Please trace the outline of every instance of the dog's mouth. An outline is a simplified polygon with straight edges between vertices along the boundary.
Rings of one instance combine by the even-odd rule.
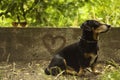
[[[108,29],[105,31],[104,31],[100,33],[105,33],[109,31],[109,29]]]
[[[97,33],[103,33],[108,32],[111,28],[111,26],[106,24],[102,25],[100,27],[96,28],[94,32]]]

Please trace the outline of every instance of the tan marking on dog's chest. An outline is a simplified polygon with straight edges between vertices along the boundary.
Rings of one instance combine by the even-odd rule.
[[[94,33],[93,36],[94,40],[99,40],[99,37],[97,33]]]
[[[94,63],[95,59],[97,58],[97,54],[91,53],[86,53],[84,54],[85,58],[91,58],[90,63],[90,65]]]

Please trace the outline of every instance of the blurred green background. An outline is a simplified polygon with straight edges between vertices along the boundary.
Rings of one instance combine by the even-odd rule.
[[[0,27],[12,27],[12,22],[27,22],[27,26],[30,27],[43,27],[48,28],[46,27],[63,28],[70,28],[68,27],[75,28],[79,28],[79,25],[83,22],[88,19],[93,19],[106,23],[110,24],[115,27],[120,27],[120,0],[0,0]]]

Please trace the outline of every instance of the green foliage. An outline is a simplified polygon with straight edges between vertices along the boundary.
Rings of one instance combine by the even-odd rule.
[[[11,26],[11,22],[16,21],[18,22],[27,21],[29,26],[42,27],[73,27],[78,26],[85,20],[90,19],[94,19],[99,20],[103,22],[108,23],[114,26],[118,26],[119,28],[120,22],[120,8],[119,3],[120,5],[120,0],[1,0],[0,3],[0,26]]]
[[[108,65],[105,69],[104,73],[100,78],[100,80],[120,80],[120,68],[119,64],[112,60],[111,60],[107,62],[111,65]]]
[[[101,80],[119,80],[120,78],[120,68],[119,70],[115,70],[110,72],[107,72],[103,75],[105,76],[102,76]]]

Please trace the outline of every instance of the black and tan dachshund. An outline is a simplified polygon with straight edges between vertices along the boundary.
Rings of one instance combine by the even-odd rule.
[[[45,73],[48,75],[52,75],[56,76],[58,74],[62,71],[65,73],[63,74],[70,74],[80,76],[84,74],[84,69],[88,68],[86,67],[91,67],[91,70],[95,73],[96,73],[95,66],[96,62],[98,57],[97,52],[99,48],[98,45],[98,35],[101,33],[106,32],[110,29],[110,25],[106,24],[103,24],[95,20],[88,20],[86,21],[80,26],[82,30],[82,35],[80,41],[76,43],[70,45],[62,49],[62,50],[55,54],[55,55],[48,66],[45,70]]]

